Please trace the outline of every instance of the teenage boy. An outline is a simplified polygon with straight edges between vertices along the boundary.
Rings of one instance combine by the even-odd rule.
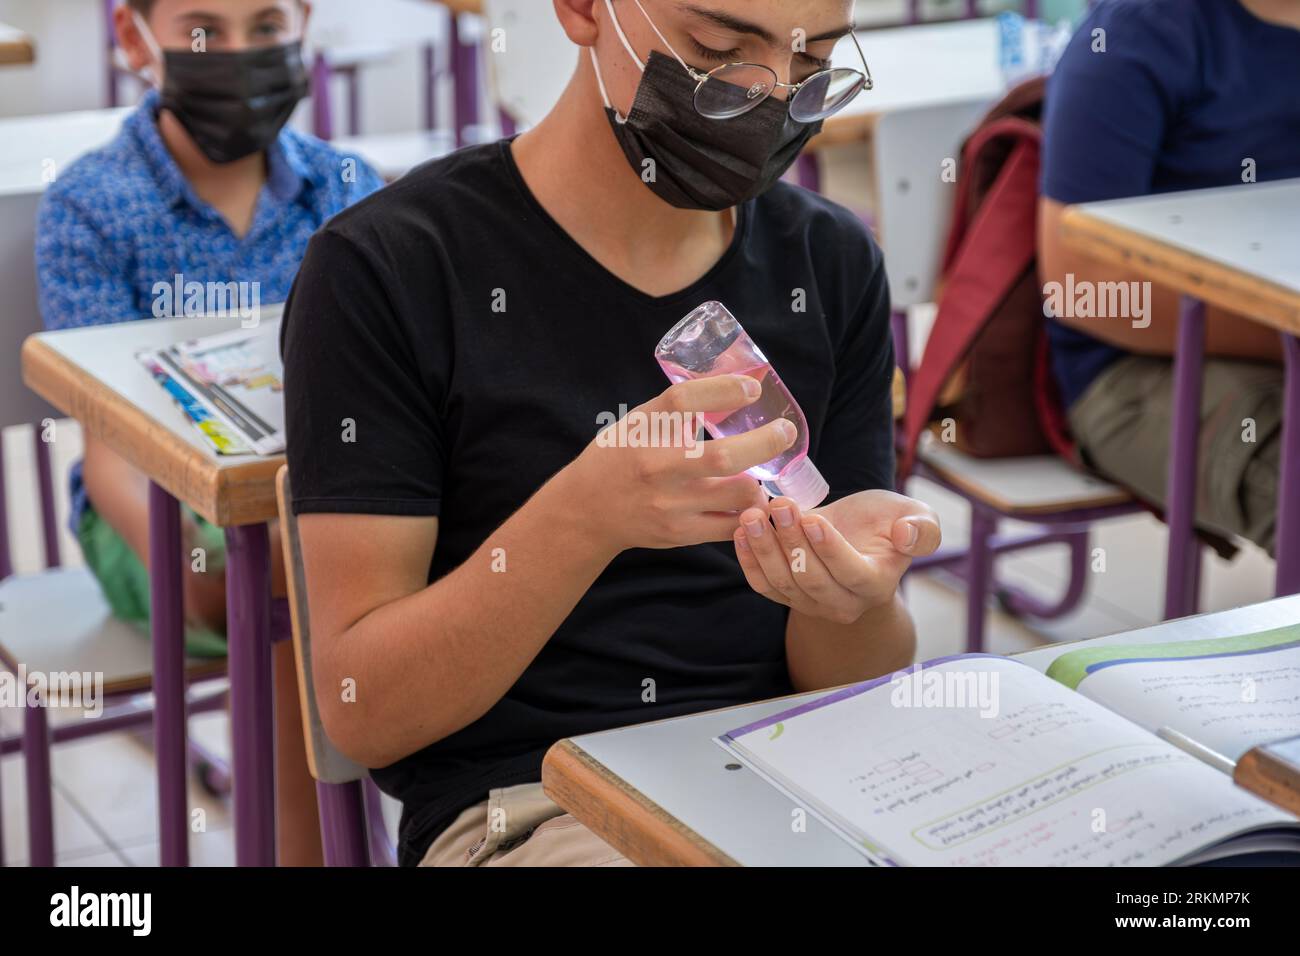
[[[515,140],[465,150],[425,167],[337,218],[312,240],[283,326],[290,465],[312,611],[317,695],[329,736],[404,804],[400,853],[404,865],[623,864],[626,860],[546,798],[538,782],[545,749],[570,735],[861,680],[908,665],[915,637],[897,585],[911,558],[936,548],[940,529],[928,507],[894,493],[888,289],[879,251],[856,216],[808,192],[777,181],[824,119],[865,86],[866,62],[826,73],[837,40],[853,51],[850,0],[554,0],[556,15],[581,54],[568,88],[540,125]],[[807,415],[811,458],[829,486],[828,504],[804,510],[784,496],[768,502],[747,471],[805,439],[787,418],[701,445],[661,447],[628,438],[649,422],[707,414],[717,421],[757,400],[766,368],[669,386],[653,354],[662,335],[709,299],[732,309]],[[821,501],[813,479],[797,490]]]
[[[229,304],[244,309],[285,300],[311,234],[333,215],[382,184],[364,163],[283,126],[308,88],[300,44],[310,6],[297,0],[130,0],[113,14],[118,40],[131,68],[155,84],[112,142],[75,162],[48,188],[40,212],[36,249],[41,309],[48,329],[130,321],[157,314],[155,283],[227,283],[258,292],[254,301]],[[88,435],[83,462],[73,469],[71,522],[85,557],[117,616],[145,621],[149,613],[147,480],[110,449]],[[296,707],[277,707],[281,863],[320,862],[318,820]],[[206,549],[206,572],[184,574],[188,652],[197,655],[225,654],[224,538],[221,531],[187,510],[183,524],[184,550]],[[292,646],[282,641],[275,650],[277,688],[282,701],[295,699]],[[284,594],[280,562],[274,561],[274,594]]]
[[[1171,356],[1176,344],[1178,296],[1160,285],[1143,286],[1144,276],[1064,248],[1059,223],[1066,204],[1300,176],[1300,5],[1291,0],[1110,0],[1097,6],[1075,35],[1048,84],[1038,257],[1044,282],[1129,283],[1145,313],[1084,319],[1067,312],[1048,321],[1053,363],[1080,449],[1093,466],[1155,502],[1164,503],[1173,392]],[[1210,306],[1206,316],[1206,359],[1201,411],[1197,522],[1222,534],[1244,536],[1270,551],[1274,550],[1282,409],[1281,347],[1277,332],[1242,315]],[[1254,423],[1252,441],[1243,438],[1248,421]]]

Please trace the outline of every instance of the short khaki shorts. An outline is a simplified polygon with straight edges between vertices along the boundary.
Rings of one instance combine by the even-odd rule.
[[[1273,554],[1279,481],[1284,378],[1280,365],[1217,359],[1205,360],[1201,406],[1196,517],[1199,526],[1222,535],[1245,537]],[[1173,364],[1168,358],[1126,356],[1108,367],[1089,387],[1069,411],[1070,423],[1087,464],[1128,488],[1150,503],[1164,507],[1173,414]]]
[[[437,836],[419,866],[455,867],[460,866],[574,867],[589,866],[630,866],[634,865],[547,797],[540,782],[490,790],[487,800],[463,811],[449,827]]]

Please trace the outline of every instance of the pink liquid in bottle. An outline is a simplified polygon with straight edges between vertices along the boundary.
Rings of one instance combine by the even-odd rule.
[[[747,473],[764,484],[769,493],[789,497],[804,511],[817,506],[826,496],[830,488],[815,466],[807,457],[809,444],[807,423],[802,411],[764,355],[725,306],[716,301],[704,303],[684,318],[662,338],[654,355],[672,383],[727,374],[745,374],[758,380],[763,388],[758,401],[731,412],[711,413],[705,416],[705,428],[714,439],[740,434],[782,418],[794,424],[798,432],[795,442],[775,459],[749,469]]]

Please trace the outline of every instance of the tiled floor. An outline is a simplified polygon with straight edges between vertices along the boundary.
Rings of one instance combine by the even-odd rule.
[[[158,859],[154,762],[147,736],[117,733],[58,746],[54,753],[56,847],[59,862],[80,865],[153,865]],[[1157,621],[1162,597],[1164,528],[1151,518],[1140,516],[1113,521],[1097,529],[1096,544],[1107,552],[1107,571],[1091,575],[1088,597],[1079,611],[1059,621],[1030,624],[990,608],[987,645],[995,653],[1015,653],[1051,640],[1074,640],[1133,628]],[[935,578],[910,578],[906,597],[918,626],[921,659],[962,651],[964,630],[964,594]],[[1272,562],[1252,548],[1230,565],[1215,557],[1207,559],[1203,610],[1231,607],[1269,598],[1272,579]],[[5,443],[10,512],[19,522],[14,539],[22,543],[16,561],[21,571],[36,571],[40,563],[33,507],[21,505],[35,500],[30,474],[30,434],[9,434]],[[197,865],[230,865],[234,862],[229,800],[211,796],[192,783],[190,806],[204,812],[204,830],[191,835],[191,860]],[[4,759],[0,771],[6,861],[13,866],[28,859],[21,760],[15,755]],[[1064,587],[1067,568],[1063,548],[1013,555],[999,566],[1004,579],[1052,595]],[[961,501],[920,481],[909,491],[931,503],[941,515],[947,544],[958,544],[966,537],[966,520]],[[228,754],[228,720],[223,713],[196,716],[191,723],[193,734],[214,752]],[[58,475],[80,454],[80,441],[74,424],[60,423],[53,459]],[[20,713],[0,708],[0,727],[6,735],[20,730]],[[78,561],[73,540],[65,538],[63,552],[69,564]]]

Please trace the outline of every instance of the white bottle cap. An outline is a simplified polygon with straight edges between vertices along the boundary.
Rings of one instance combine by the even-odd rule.
[[[801,511],[807,511],[819,505],[829,493],[829,486],[812,461],[805,457],[778,479],[766,483],[775,494],[784,496],[793,500]]]

